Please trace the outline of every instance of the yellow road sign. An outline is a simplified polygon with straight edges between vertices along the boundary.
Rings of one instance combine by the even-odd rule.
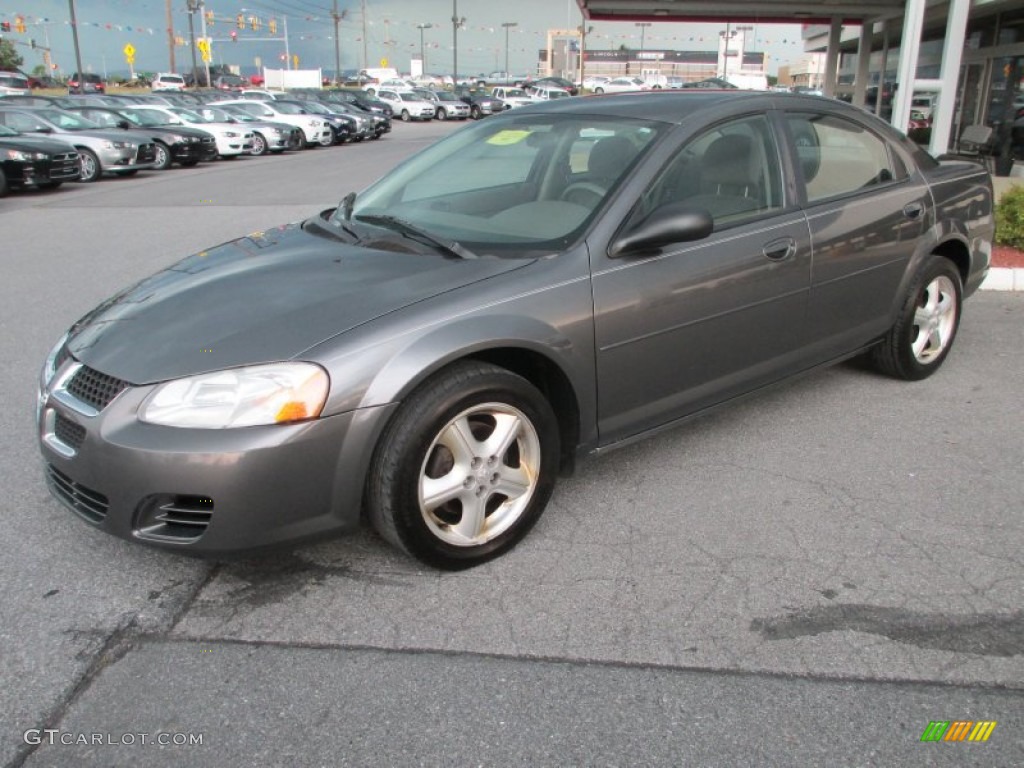
[[[128,43],[123,47],[123,52],[126,58],[134,57],[136,50],[134,46],[130,43]]]

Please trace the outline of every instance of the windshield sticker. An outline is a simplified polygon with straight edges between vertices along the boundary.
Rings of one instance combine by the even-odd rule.
[[[487,140],[487,143],[492,145],[503,146],[516,144],[522,141],[533,133],[527,130],[516,130],[508,129],[498,132]]]

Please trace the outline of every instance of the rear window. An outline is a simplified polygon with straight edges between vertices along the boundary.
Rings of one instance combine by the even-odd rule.
[[[17,88],[28,88],[28,82],[27,78],[19,74],[7,73],[0,73],[0,86],[3,86]]]
[[[184,83],[184,79],[180,76],[176,75],[163,75],[158,78],[162,82]]]

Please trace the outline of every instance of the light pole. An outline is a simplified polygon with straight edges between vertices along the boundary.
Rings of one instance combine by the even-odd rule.
[[[422,74],[426,74],[426,66],[424,40],[424,30],[432,28],[435,26],[431,23],[421,23],[416,25],[417,29],[419,30],[420,36],[421,60],[421,65],[423,70]]]
[[[340,54],[339,31],[339,24],[343,15],[338,12],[338,0],[334,0],[332,15],[334,27],[335,70],[335,77],[334,82],[337,87],[340,83]]]
[[[73,38],[78,78],[78,93],[85,93],[84,84],[82,63],[80,49],[77,25],[75,0],[69,0],[69,4],[70,16]]]
[[[505,30],[505,74],[506,80],[510,77],[509,65],[509,32],[510,28],[517,27],[519,23],[515,22],[505,22],[501,25]]]
[[[457,74],[458,66],[458,53],[457,34],[459,27],[466,21],[465,17],[459,18],[457,8],[457,0],[453,0],[453,13],[452,17],[453,31],[453,90],[458,84],[458,78]]]
[[[636,22],[634,25],[641,28],[641,35],[640,52],[643,53],[645,48],[645,34],[646,28],[650,27],[653,24],[650,22]]]

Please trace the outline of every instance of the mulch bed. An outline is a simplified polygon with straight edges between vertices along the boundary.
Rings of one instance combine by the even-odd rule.
[[[992,267],[1015,268],[1024,268],[1024,251],[1019,250],[1010,247],[998,245],[993,246]]]

